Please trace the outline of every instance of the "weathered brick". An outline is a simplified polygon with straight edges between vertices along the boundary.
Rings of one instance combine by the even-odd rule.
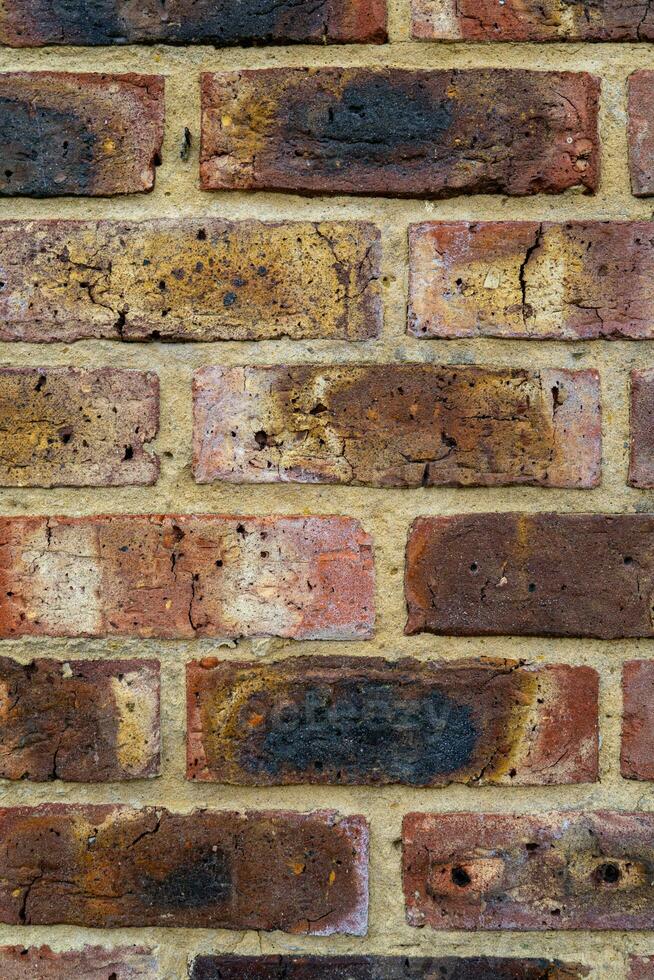
[[[163,140],[164,108],[164,81],[161,76],[128,74],[121,75],[48,72],[17,72],[0,74],[0,196],[48,197],[66,195],[103,196],[148,191],[153,188]]]
[[[654,780],[654,661],[635,660],[624,663],[622,678],[623,707],[621,754],[621,773],[624,778],[640,780]]]
[[[630,406],[630,452],[629,485],[640,488],[654,488],[654,369],[632,370],[631,377]]]
[[[212,218],[188,219],[135,222],[0,221],[0,341],[69,341],[92,337],[128,340],[201,341],[320,337],[356,341],[379,336],[382,320],[380,280],[381,247],[379,230],[366,222],[230,222]]]
[[[167,0],[165,6],[155,0],[143,0],[136,4],[128,0],[69,0],[65,3],[53,4],[52,0],[14,0],[0,9],[0,43],[18,47],[52,44],[95,45],[168,43],[173,44],[209,44],[217,46],[259,43],[333,43],[362,42],[381,43],[386,40],[386,0],[328,0],[318,3],[308,0],[285,0],[274,4],[261,0],[202,0]]]
[[[420,958],[369,956],[267,956],[206,955],[195,957],[190,972],[190,980],[437,980],[538,980],[579,980],[587,975],[587,970],[581,966],[542,959],[522,959],[471,957],[430,957]]]
[[[420,927],[427,925],[440,930],[464,929],[469,930],[652,929],[654,922],[654,890],[651,883],[654,858],[654,813],[570,812],[530,815],[481,813],[411,814],[405,816],[403,834],[403,883],[409,925]]]
[[[465,337],[488,336],[514,338],[571,340],[603,338],[654,339],[654,304],[648,284],[654,274],[654,222],[577,222],[561,224],[548,222],[430,222],[410,227],[410,287],[408,332],[417,337]]]
[[[169,638],[203,636],[230,637],[276,635],[301,639],[362,639],[371,635],[374,618],[374,577],[371,541],[358,522],[345,517],[161,516],[119,516],[75,518],[20,517],[0,519],[0,636],[93,636],[126,635]]]
[[[598,376],[596,372],[505,370],[413,364],[246,367],[216,367],[201,369],[194,375],[194,476],[200,484],[217,480],[245,483],[299,482],[412,487],[439,485],[481,485],[528,484],[545,486],[588,487],[598,485],[601,467],[601,426]]]
[[[34,808],[20,807],[0,810],[0,824],[3,846],[0,858],[0,921],[9,924],[68,924],[102,928],[157,925],[170,927],[281,930],[296,934],[329,935],[339,931],[360,936],[366,932],[368,891],[367,880],[368,827],[361,816],[342,817],[330,810],[318,813],[199,811],[182,814],[151,808],[137,810],[119,806],[47,805]]]
[[[41,658],[25,665],[4,657],[0,661],[0,777],[4,779],[42,781],[57,779],[78,782],[103,782],[156,776],[159,770],[159,663],[145,660],[60,662]]]
[[[629,980],[653,980],[654,976],[654,957],[640,956],[631,956],[629,962]]]
[[[405,587],[408,609],[407,634],[426,632],[456,635],[529,635],[594,637],[605,639],[654,636],[652,605],[654,593],[654,516],[642,514],[621,515],[535,514],[492,513],[416,519],[407,546]]]
[[[47,946],[35,947],[8,946],[0,948],[0,967],[3,980],[101,980],[159,980],[160,976],[156,959],[151,950],[136,946],[111,949],[95,946],[87,946],[78,951],[55,952]]]
[[[277,68],[203,75],[201,177],[203,189],[259,189],[288,191],[445,197],[463,193],[533,194],[537,192],[558,193],[576,185],[592,192],[597,186],[599,167],[597,125],[598,81],[589,74],[533,72],[517,70],[418,71],[405,69],[337,68],[303,69]]]
[[[633,73],[628,80],[628,112],[629,116],[628,131],[629,154],[632,192],[637,198],[654,195],[654,71],[642,70]]]
[[[111,369],[83,370],[72,368],[0,368],[0,485],[9,487],[98,486],[119,486],[133,484],[153,484],[159,475],[159,458],[143,450],[145,445],[157,436],[159,422],[159,383],[156,374]]]
[[[635,0],[601,0],[589,3],[576,0],[504,0],[499,4],[494,0],[412,0],[412,15],[413,37],[420,39],[481,41],[633,41],[654,39],[654,14],[646,3]]]
[[[188,746],[188,778],[240,785],[271,785],[304,783],[361,785],[399,783],[421,786],[440,786],[455,782],[474,784],[537,785],[594,781],[598,775],[598,675],[591,668],[554,665],[531,668],[514,661],[498,660],[444,664],[405,659],[395,663],[378,658],[302,656],[274,663],[202,661],[187,664]]]

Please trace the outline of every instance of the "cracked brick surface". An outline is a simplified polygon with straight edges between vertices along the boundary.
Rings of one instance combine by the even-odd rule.
[[[332,810],[306,814],[278,811],[240,813],[198,810],[180,815],[163,809],[49,804],[34,808],[19,807],[0,810],[3,847],[0,857],[0,922],[17,925],[71,924],[97,928],[144,926],[276,930],[297,934],[328,935],[339,932],[362,936],[366,931],[368,898],[367,866],[368,828],[362,816],[341,817]]]
[[[410,487],[441,485],[479,485],[528,484],[544,486],[589,487],[598,484],[601,465],[601,423],[597,372],[489,370],[474,366],[393,365],[327,366],[217,367],[200,369],[194,375],[194,478],[199,482],[273,483],[288,482]]]
[[[632,192],[637,197],[654,196],[654,71],[642,70],[633,73],[628,80],[628,142]]]
[[[54,44],[77,45],[146,44],[164,43],[181,45],[202,44],[221,46],[256,43],[265,44],[312,43],[383,43],[386,39],[386,0],[256,0],[173,0],[140,0],[139,4],[124,0],[72,0],[55,4],[50,0],[12,0],[0,9],[0,43],[20,47]]]
[[[3,656],[0,660],[0,779],[46,781],[56,779],[77,782],[106,782],[155,776],[159,773],[160,725],[159,700],[159,662],[142,660],[120,661],[61,661],[38,659],[24,665]]]
[[[159,474],[159,458],[145,450],[145,446],[157,436],[159,421],[159,380],[153,373],[110,369],[88,370],[69,368],[0,368],[0,485],[9,487],[98,486],[117,486],[155,483]]]
[[[0,964],[3,980],[91,980],[160,980],[161,975],[158,970],[157,961],[151,950],[137,946],[109,949],[98,946],[86,946],[79,950],[54,951],[48,946],[34,947],[6,946],[0,948]]]
[[[0,262],[3,283],[0,292],[0,339],[39,342],[100,338],[131,341],[193,341],[328,338],[356,341],[378,336],[382,325],[380,232],[367,222],[229,222],[213,218],[185,219],[141,221],[0,221]]]
[[[164,122],[164,81],[162,76],[131,74],[119,75],[44,71],[0,73],[0,131],[4,135],[0,144],[0,196],[48,197],[69,195],[104,196],[150,191],[154,185],[156,167],[160,161]]]
[[[631,371],[630,402],[630,451],[629,484],[634,487],[647,489],[654,487],[654,369]]]
[[[443,665],[407,659],[394,663],[379,658],[306,656],[264,665],[253,662],[221,662],[210,659],[187,664],[187,771],[189,778],[238,785],[318,784],[373,785],[400,783],[417,786],[442,786],[454,782],[476,785],[545,785],[595,781],[598,775],[598,675],[590,668],[555,665],[531,668],[514,661],[488,660]]]
[[[490,513],[418,518],[411,527],[406,555],[405,592],[408,610],[406,634],[425,632],[456,635],[534,635],[609,639],[654,636],[654,517],[645,514],[611,515]]]
[[[530,816],[485,813],[407,814],[403,827],[403,878],[408,924],[442,930],[460,929],[469,930],[652,929],[654,922],[654,895],[651,885],[654,831],[654,814],[648,813],[571,811]]]
[[[132,636],[164,638],[278,636],[300,639],[365,639],[371,635],[374,618],[374,576],[371,540],[357,521],[345,517],[131,516],[119,515],[81,518],[18,517],[0,519],[0,636]]]
[[[276,68],[202,75],[201,183],[204,190],[226,189],[445,197],[463,193],[501,193],[512,195],[561,192],[572,187],[595,191],[599,170],[597,122],[598,80],[587,74],[482,69],[461,71],[352,68],[291,69]]]

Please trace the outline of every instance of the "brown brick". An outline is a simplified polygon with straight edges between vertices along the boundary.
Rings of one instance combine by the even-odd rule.
[[[654,957],[640,956],[631,956],[629,960],[629,980],[653,980],[654,976]]]
[[[364,785],[398,783],[420,786],[442,786],[454,782],[473,784],[534,785],[592,782],[598,778],[598,675],[591,668],[556,665],[528,668],[515,661],[487,660],[455,664],[423,663],[408,658],[394,663],[379,658],[303,656],[273,663],[201,661],[187,664],[188,746],[188,778],[239,785],[318,784]]]
[[[53,4],[52,0],[14,0],[0,9],[0,43],[18,47],[52,44],[92,45],[169,43],[174,44],[210,44],[216,46],[259,43],[287,43],[364,42],[381,43],[386,40],[386,0],[329,0],[319,3],[308,0],[285,0],[273,4],[257,0],[203,0],[167,0],[165,7],[156,0],[141,0],[136,4],[128,0],[66,0],[65,4]]]
[[[41,781],[60,779],[77,782],[104,782],[155,776],[159,770],[159,663],[145,660],[60,662],[44,659],[34,660],[26,666],[3,656],[0,660],[0,779]]]
[[[537,514],[492,513],[416,519],[413,525],[407,547],[405,588],[408,608],[407,634],[426,632],[456,635],[522,635],[594,637],[605,639],[654,636],[652,605],[654,594],[654,516],[642,514],[621,515]]]
[[[640,488],[654,488],[654,370],[653,369],[631,371],[630,436],[630,452],[629,485]]]
[[[558,193],[576,185],[592,192],[597,184],[599,167],[597,125],[598,81],[588,74],[493,70],[419,71],[403,69],[339,68],[301,69],[279,68],[203,75],[201,179],[203,189],[256,189],[304,192],[445,197],[463,193],[533,194],[537,192]]]
[[[157,961],[151,950],[136,946],[110,949],[97,946],[87,946],[78,951],[55,952],[47,946],[35,947],[7,946],[0,948],[0,967],[3,980],[91,980],[158,980],[161,975],[158,970]]]
[[[3,283],[0,293],[0,340],[68,341],[91,337],[130,340],[196,341],[267,339],[287,336],[293,339],[328,338],[357,341],[379,336],[382,320],[380,285],[381,235],[373,225],[363,222],[236,222],[191,218],[137,222],[0,221],[0,266]]]
[[[410,287],[408,332],[417,337],[455,338],[485,336],[532,339],[583,340],[599,338],[654,339],[654,304],[648,284],[654,275],[654,222],[429,222],[410,227]]]
[[[632,0],[601,0],[589,4],[571,0],[504,0],[500,4],[495,0],[412,0],[412,15],[413,37],[420,39],[482,41],[633,41],[654,39],[654,15],[647,4]]]
[[[442,485],[483,485],[526,484],[546,486],[587,487],[598,485],[601,467],[601,426],[598,376],[596,372],[493,370],[467,366],[446,367],[416,364],[246,367],[215,367],[198,370],[194,377],[194,475],[197,482],[275,483],[290,482],[412,487]]]
[[[144,445],[157,436],[159,419],[159,383],[156,374],[111,369],[81,370],[70,368],[0,368],[0,485],[9,487],[114,486],[155,483],[159,473],[159,457],[144,451]]]
[[[153,188],[163,140],[164,108],[164,81],[161,76],[128,74],[121,75],[48,72],[13,72],[0,75],[0,196],[49,197],[67,195],[103,196],[149,191]]]
[[[654,859],[654,813],[576,812],[571,811],[533,816],[483,813],[411,814],[405,816],[403,834],[403,881],[409,925],[420,927],[427,925],[440,930],[464,929],[469,930],[651,929],[654,924],[654,895],[651,870]]]
[[[628,132],[629,152],[632,192],[636,197],[645,197],[654,195],[654,71],[642,70],[631,74],[628,83],[628,111],[629,115]]]
[[[621,773],[624,778],[640,780],[654,780],[654,661],[637,660],[624,663],[622,678],[623,706],[621,755]]]
[[[300,639],[362,639],[371,635],[374,618],[374,577],[371,541],[358,522],[345,517],[282,516],[268,517],[122,515],[79,518],[18,517],[0,519],[0,636],[104,636],[115,635],[165,638],[266,636],[275,635]]]
[[[327,935],[339,932],[357,935],[366,934],[368,825],[361,816],[341,817],[332,811],[314,813],[199,811],[179,815],[151,807],[138,810],[120,806],[49,805],[0,810],[3,847],[0,859],[0,922],[16,925],[66,924],[105,928],[143,926],[276,930],[299,934]]]
[[[432,957],[420,958],[370,956],[272,956],[202,955],[193,961],[189,980],[438,980],[535,980],[580,980],[589,972],[581,966],[542,959]]]

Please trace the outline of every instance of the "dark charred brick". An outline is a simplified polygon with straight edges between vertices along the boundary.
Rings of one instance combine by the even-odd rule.
[[[502,0],[501,5],[495,0],[412,0],[412,18],[413,36],[420,39],[481,41],[634,41],[654,39],[654,13],[644,0],[555,0]]]
[[[374,571],[371,540],[357,521],[344,517],[280,516],[262,517],[207,515],[117,515],[76,518],[17,517],[0,519],[0,636],[132,636],[169,638],[265,636],[276,635],[299,639],[365,639],[371,635],[374,618]]]
[[[338,68],[302,69],[279,68],[203,75],[202,89],[203,117],[202,129],[201,176],[203,189],[255,189],[305,192],[445,197],[463,193],[503,193],[513,195],[561,192],[576,185],[593,192],[598,181],[597,122],[598,81],[588,74],[531,72],[515,70],[419,71],[402,69]]]
[[[16,925],[67,924],[101,928],[159,926],[190,928],[280,930],[296,934],[328,935],[337,932],[364,935],[367,922],[367,862],[368,828],[362,816],[340,817],[330,810],[321,813],[197,811],[183,815],[150,808],[135,810],[120,806],[49,805],[33,808],[23,807],[0,810],[3,847],[0,859],[0,922]]]
[[[632,193],[638,197],[646,197],[654,194],[654,70],[640,70],[631,75],[628,82],[628,138]]]
[[[159,457],[146,451],[144,446],[157,436],[159,421],[159,381],[155,374],[106,368],[94,371],[71,368],[0,368],[0,485],[11,487],[42,486],[119,486],[133,484],[154,484],[159,474]]]
[[[598,375],[594,372],[504,370],[494,371],[475,367],[396,364],[202,368],[194,374],[194,474],[197,482],[228,481],[242,483],[297,482],[397,486],[537,484],[546,486],[591,487],[598,483],[601,464],[601,428]]]
[[[142,660],[61,662],[39,658],[24,666],[7,658],[0,658],[0,777],[4,779],[42,781],[57,779],[79,782],[102,782],[156,776],[159,770],[159,662]]]
[[[163,5],[157,0],[141,0],[137,4],[126,0],[67,0],[56,4],[49,0],[13,0],[0,10],[0,43],[18,47],[38,46],[51,44],[82,45],[146,44],[162,43],[184,45],[203,44],[226,46],[242,44],[335,43],[360,42],[381,43],[386,40],[386,0],[282,0],[281,4],[263,0],[170,0]]]
[[[162,147],[164,116],[164,82],[161,76],[129,74],[119,75],[46,72],[0,73],[0,196],[46,197],[68,195],[103,196],[152,190]]]
[[[191,967],[190,980],[579,980],[587,975],[587,970],[580,966],[541,959],[475,958],[439,957],[417,958],[373,956],[264,956],[206,955],[196,957]]]
[[[0,969],[3,980],[91,980],[159,980],[160,976],[157,961],[151,950],[136,946],[108,949],[98,946],[87,946],[80,950],[54,951],[47,946],[35,947],[8,946],[0,948]]]
[[[420,518],[414,522],[407,547],[405,589],[408,608],[407,634],[427,632],[449,635],[525,635],[595,637],[605,639],[654,636],[652,604],[654,593],[654,516],[640,514],[622,515],[534,514],[493,513]]]
[[[654,369],[632,370],[631,377],[630,433],[630,452],[629,485],[640,488],[654,488]]]
[[[622,678],[623,708],[621,754],[621,773],[624,778],[640,780],[654,780],[654,661],[637,660],[624,663]]]
[[[326,338],[359,341],[378,336],[382,325],[380,232],[366,222],[231,222],[210,218],[135,222],[91,221],[0,221],[0,340],[67,341],[89,338],[128,340],[192,341]]]
[[[394,663],[377,658],[304,656],[266,665],[205,660],[187,665],[188,745],[188,778],[244,785],[269,785],[303,783],[357,785],[399,783],[420,786],[438,786],[450,783],[525,785],[594,781],[598,773],[598,677],[593,669],[560,665],[528,668],[514,661],[483,661],[444,665],[407,659]]]
[[[651,930],[654,924],[654,813],[570,812],[529,815],[479,813],[410,814],[405,817],[403,832],[403,883],[409,925],[443,930],[547,930],[576,929]]]

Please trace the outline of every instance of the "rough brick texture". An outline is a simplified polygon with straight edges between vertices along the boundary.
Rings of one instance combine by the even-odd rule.
[[[587,972],[584,967],[541,959],[427,957],[419,958],[368,956],[262,956],[258,957],[206,955],[194,959],[189,980],[580,980]]]
[[[624,778],[642,780],[654,780],[654,661],[629,661],[623,666],[622,681],[623,707],[621,753],[621,773]]]
[[[381,251],[379,231],[365,222],[230,222],[209,218],[134,222],[0,221],[0,339],[39,342],[101,338],[129,340],[197,341],[319,337],[356,341],[377,337],[381,327],[380,267]]]
[[[105,196],[152,190],[162,147],[164,115],[164,81],[161,76],[145,75],[74,74],[49,72],[17,72],[0,74],[0,130],[3,134],[0,150],[0,196],[49,197],[67,195]]]
[[[328,657],[301,657],[265,665],[249,662],[222,663],[211,659],[187,665],[188,733],[188,777],[250,786],[300,783],[446,785],[451,782],[515,785],[590,782],[598,776],[598,676],[591,668],[557,665],[524,669],[515,661],[487,661],[447,665],[406,659],[394,664],[378,658]]]
[[[472,367],[394,364],[366,366],[302,366],[207,368],[196,372],[194,383],[194,472],[197,482],[226,481],[245,483],[297,482],[412,487],[439,485],[475,485],[532,484],[544,486],[589,487],[598,484],[601,465],[601,426],[597,372],[489,370]]]
[[[646,197],[654,194],[654,71],[642,70],[631,75],[628,82],[628,111],[629,115],[628,134],[631,181],[633,194],[639,197]]]
[[[654,636],[652,597],[654,593],[654,518],[647,515],[585,515],[492,513],[416,519],[411,530],[407,549],[405,588],[408,610],[407,634],[426,632],[459,635],[525,635],[597,637],[603,639]]]
[[[144,445],[156,438],[159,422],[159,383],[156,375],[142,372],[105,369],[91,371],[71,368],[0,368],[0,485],[9,487],[110,486],[155,483],[159,473],[159,457],[144,451]]]
[[[159,662],[142,660],[65,662],[40,659],[24,665],[3,656],[0,660],[0,779],[41,781],[60,779],[77,782],[105,782],[154,776],[158,774],[160,741],[159,724]]]
[[[164,4],[151,0],[134,3],[129,0],[69,0],[64,4],[53,4],[51,0],[13,0],[0,11],[0,43],[19,47],[52,44],[93,45],[165,43],[183,45],[200,43],[221,46],[256,43],[313,43],[382,42],[386,40],[386,0],[332,0],[316,3],[311,0],[284,0],[280,3],[251,0],[235,3],[231,0],[169,0]]]
[[[78,951],[55,952],[47,946],[35,947],[9,946],[0,948],[0,967],[3,980],[91,980],[160,980],[161,975],[158,969],[156,958],[151,951],[137,946],[109,949],[98,946],[87,946]]]
[[[446,930],[652,929],[654,922],[654,895],[651,885],[651,868],[654,855],[654,814],[592,812],[586,811],[523,816],[485,813],[408,814],[403,821],[403,879],[409,925]]]
[[[70,518],[7,518],[0,521],[0,636],[104,636],[113,635],[172,638],[279,635],[299,639],[361,639],[370,636],[374,619],[372,543],[358,522],[344,517],[291,517],[151,516]]]
[[[479,336],[536,339],[581,340],[600,338],[654,339],[654,301],[649,284],[654,273],[654,222],[568,222],[564,224],[529,222],[430,222],[410,227],[410,286],[408,332],[416,337],[466,338]]]
[[[491,70],[449,71],[356,68],[280,69],[204,74],[202,85],[203,118],[202,123],[201,182],[204,189],[261,189],[327,193],[450,196],[462,193],[532,194],[537,192],[558,193],[575,186],[594,191],[598,180],[597,124],[598,80],[587,74]]]
[[[629,482],[631,486],[642,488],[654,488],[654,370],[653,369],[631,371],[630,440],[630,453]]]
[[[411,0],[413,36],[419,39],[485,41],[633,41],[654,39],[654,13],[648,3],[637,0],[603,0],[588,3],[576,0],[495,0]]]
[[[631,956],[629,962],[629,980],[652,980],[654,977],[654,957],[640,956]]]
[[[367,825],[361,816],[340,817],[333,812],[307,814],[272,812],[238,814],[225,811],[196,811],[182,815],[149,808],[137,810],[116,806],[46,805],[34,809],[23,807],[0,810],[3,850],[0,860],[0,921],[12,924],[69,924],[93,927],[150,926],[271,930],[279,929],[296,934],[328,935],[337,932],[363,935],[367,922]]]

